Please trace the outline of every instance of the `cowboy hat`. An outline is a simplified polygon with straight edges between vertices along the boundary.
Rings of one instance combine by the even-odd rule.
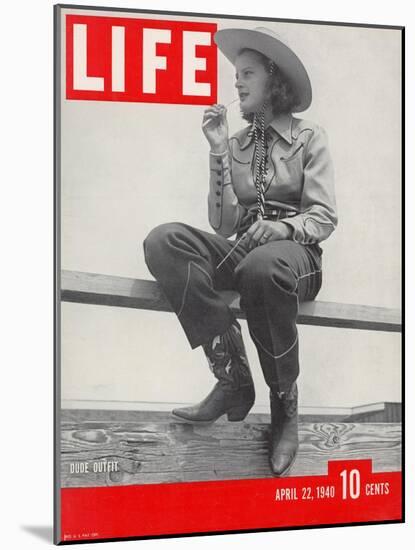
[[[282,42],[278,36],[271,30],[267,28],[259,27],[252,30],[236,28],[226,29],[217,31],[214,36],[214,40],[218,47],[231,63],[234,64],[239,51],[244,48],[249,48],[260,52],[276,63],[281,71],[290,83],[299,100],[299,104],[295,108],[295,112],[300,112],[305,110],[310,106],[312,98],[312,93],[311,84],[306,70],[304,66],[292,49]]]

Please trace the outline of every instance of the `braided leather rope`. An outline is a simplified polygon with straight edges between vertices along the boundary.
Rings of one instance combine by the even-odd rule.
[[[257,195],[257,220],[264,218],[265,212],[265,187],[267,170],[266,166],[267,148],[265,137],[265,111],[268,105],[268,101],[265,101],[260,111],[254,114],[253,130],[255,145],[255,183]],[[274,64],[272,61],[269,68],[269,75],[272,76],[274,69]]]

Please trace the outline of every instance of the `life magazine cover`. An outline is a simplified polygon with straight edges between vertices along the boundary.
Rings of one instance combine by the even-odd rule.
[[[253,17],[59,5],[55,9],[55,544],[239,532],[403,521],[402,389],[403,379],[401,324],[402,265],[403,31],[401,27],[282,20]]]

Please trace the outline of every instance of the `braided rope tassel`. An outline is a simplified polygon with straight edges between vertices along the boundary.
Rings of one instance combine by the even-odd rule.
[[[266,169],[266,154],[267,156],[265,137],[265,110],[269,102],[265,101],[260,112],[254,114],[254,127],[255,153],[255,183],[257,194],[257,220],[263,219],[265,212],[265,197]],[[274,62],[270,62],[269,71],[270,76],[273,75],[275,66]]]
[[[263,219],[265,212],[265,203],[264,190],[266,174],[265,167],[266,154],[265,137],[265,112],[266,104],[265,102],[259,114],[255,113],[254,118],[254,129],[255,151],[255,183],[257,194],[257,219]]]

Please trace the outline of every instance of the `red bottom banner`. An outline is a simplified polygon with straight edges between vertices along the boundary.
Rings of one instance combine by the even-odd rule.
[[[390,521],[402,520],[402,472],[390,472],[372,473],[372,460],[348,460],[328,462],[328,475],[296,477],[171,483],[140,485],[78,488],[61,488],[61,542],[118,538],[134,538],[180,534],[272,529],[291,527]]]

